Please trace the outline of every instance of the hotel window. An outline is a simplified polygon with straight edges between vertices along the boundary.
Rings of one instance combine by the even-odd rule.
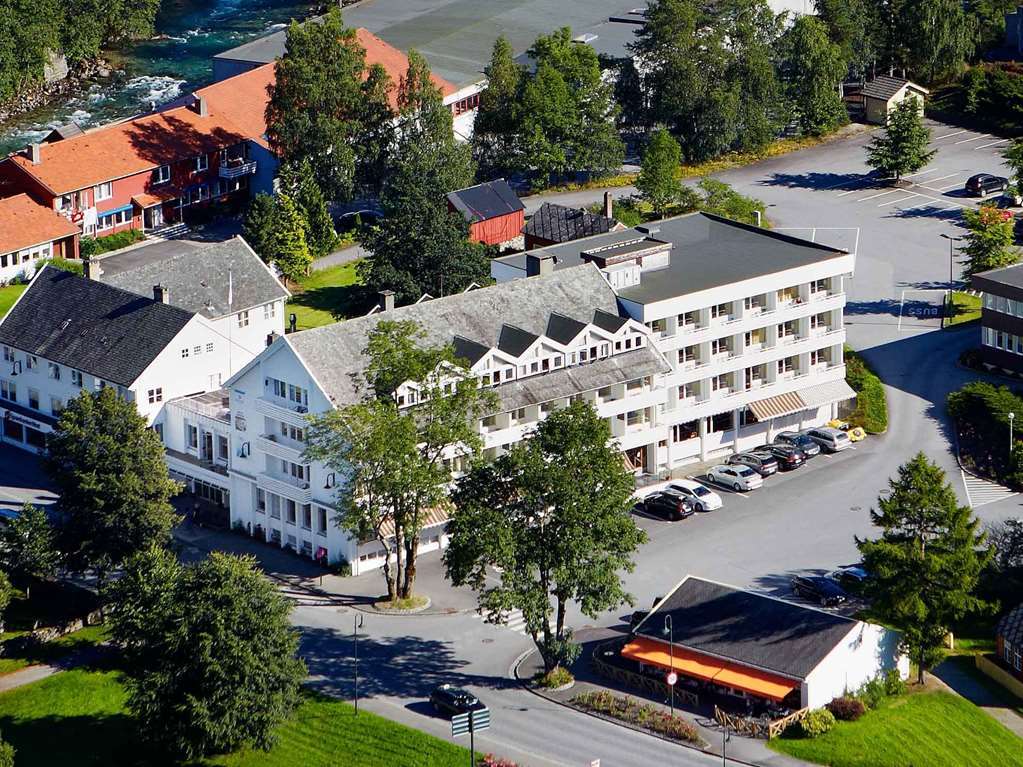
[[[810,293],[816,293],[825,292],[827,289],[827,279],[819,279],[810,283]]]
[[[181,357],[183,358],[187,358],[190,356],[190,352],[188,348],[186,347],[181,349]]]
[[[208,155],[204,154],[196,157],[195,160],[195,169],[197,172],[206,170],[208,167]]]
[[[679,314],[677,319],[680,327],[694,327],[697,323],[697,313],[694,311],[690,311],[680,315]]]
[[[211,342],[206,344],[206,349],[205,349],[207,354],[212,353],[214,350],[214,344]]]
[[[112,182],[104,182],[94,187],[95,197],[96,202],[112,198]]]
[[[35,410],[39,410],[39,393],[36,389],[28,388],[28,403],[29,407]]]
[[[57,397],[51,397],[50,402],[50,407],[51,413],[55,416],[59,416],[63,409],[63,403],[61,399]]]
[[[326,536],[327,528],[327,510],[322,507],[317,507],[318,523],[318,534]]]
[[[302,504],[302,527],[308,530],[312,530],[312,515],[311,506],[308,504]]]
[[[159,167],[154,171],[153,180],[153,184],[161,184],[169,182],[171,178],[171,169],[169,165],[164,165]]]
[[[17,390],[15,381],[0,380],[0,398],[11,401],[17,401]]]
[[[662,318],[646,323],[647,327],[649,327],[653,332],[658,333],[664,333],[666,330],[666,319]]]
[[[246,309],[246,311],[239,312],[236,316],[237,320],[237,325],[240,329],[249,326],[249,313]]]
[[[61,378],[60,366],[58,364],[50,362],[48,365],[48,372],[49,378],[55,380],[59,381]]]
[[[721,338],[719,339],[714,339],[711,343],[711,353],[714,355],[730,353],[729,343],[727,338]]]
[[[162,386],[157,388],[148,390],[148,403],[153,404],[163,401]]]
[[[721,374],[712,378],[712,390],[717,391],[723,389],[727,389],[729,385],[728,374]]]
[[[296,522],[296,501],[287,498],[285,502],[286,518],[286,523],[294,525]]]
[[[185,424],[186,436],[186,443],[188,447],[194,449],[198,447],[198,428],[190,424]]]
[[[263,306],[264,319],[269,319],[275,317],[275,303],[271,302]]]
[[[794,368],[794,357],[788,357],[777,361],[777,369],[778,373],[784,373],[791,372]]]
[[[711,315],[712,319],[723,317],[727,317],[730,313],[730,304],[726,303],[722,303],[711,307]]]
[[[27,369],[31,370],[35,369],[38,365],[38,357],[31,355],[27,355],[26,358],[27,365]]]
[[[303,405],[307,405],[307,392],[301,387],[289,384],[288,387],[288,399],[297,404]]]

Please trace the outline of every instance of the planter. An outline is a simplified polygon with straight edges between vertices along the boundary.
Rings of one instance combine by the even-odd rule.
[[[428,597],[424,597],[424,602],[413,607],[391,607],[389,602],[384,601],[380,601],[373,603],[373,609],[381,613],[399,615],[409,615],[423,612],[431,607],[433,601]]]

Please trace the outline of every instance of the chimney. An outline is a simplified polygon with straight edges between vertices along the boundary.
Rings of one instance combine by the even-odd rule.
[[[268,347],[272,345],[274,341],[278,338],[278,334],[276,331],[269,332],[266,337],[266,346]]]
[[[83,269],[84,275],[87,279],[99,281],[103,272],[98,261],[87,257],[83,259]]]
[[[389,311],[394,309],[395,307],[394,291],[390,290],[384,290],[379,293],[381,300],[380,304],[383,311]]]
[[[169,304],[169,289],[162,285],[158,284],[153,286],[153,293],[154,301],[160,303]]]
[[[30,160],[33,165],[39,165],[41,162],[41,143],[31,143],[28,148]]]
[[[289,317],[289,330],[288,332],[292,333],[296,332],[297,328],[297,313],[291,313]]]
[[[610,191],[605,191],[603,199],[603,215],[609,219],[613,218],[613,199]]]
[[[209,116],[208,104],[206,98],[203,96],[198,96],[196,104],[196,110],[199,116],[204,118]]]
[[[527,277],[552,274],[556,261],[556,257],[547,254],[541,255],[527,254],[526,259],[526,267]]]

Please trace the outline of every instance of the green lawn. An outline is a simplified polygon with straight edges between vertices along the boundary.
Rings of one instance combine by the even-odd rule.
[[[981,313],[981,297],[957,291],[953,291],[952,296],[952,310],[946,323],[946,327],[951,327],[976,320],[979,320]]]
[[[0,732],[17,750],[17,767],[155,767],[156,762],[143,759],[136,727],[126,709],[126,695],[117,673],[73,670],[0,695]],[[405,767],[459,767],[467,762],[466,750],[413,729],[363,711],[355,718],[353,707],[339,701],[311,695],[279,733],[279,742],[270,752],[245,751],[200,762],[192,767]]]
[[[797,758],[834,767],[1004,767],[1023,763],[1023,741],[973,704],[953,694],[942,692],[926,692],[912,694],[889,700],[856,722],[839,722],[830,733],[817,739],[778,738],[768,742],[771,748]]]
[[[302,330],[330,324],[349,317],[364,314],[371,306],[367,306],[356,272],[358,262],[351,262],[346,264],[312,272],[309,276],[302,279],[298,285],[292,288],[293,297],[286,306],[286,312],[297,314],[297,329]]]
[[[13,305],[22,292],[26,289],[27,285],[23,284],[13,284],[0,288],[0,317],[5,316]]]
[[[7,653],[0,657],[0,676],[36,664],[51,663],[71,653],[100,643],[106,640],[107,636],[106,626],[98,625],[83,628],[79,631],[68,634],[58,639],[39,646],[27,652]],[[9,638],[23,632],[17,632],[10,635],[5,634],[5,638]]]

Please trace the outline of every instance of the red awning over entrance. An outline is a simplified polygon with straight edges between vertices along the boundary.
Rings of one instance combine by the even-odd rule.
[[[640,637],[636,637],[623,647],[621,656],[652,665],[674,670],[683,674],[747,692],[779,702],[799,685],[798,681],[748,667],[734,662],[722,660],[686,649],[677,647],[670,654],[667,644]]]

